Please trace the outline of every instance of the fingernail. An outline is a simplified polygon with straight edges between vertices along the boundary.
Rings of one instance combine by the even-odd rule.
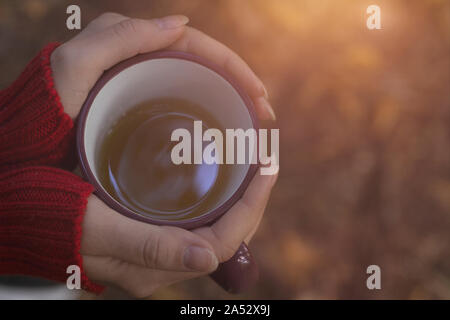
[[[265,84],[261,84],[262,86],[263,93],[265,98],[268,99],[269,97],[268,92],[265,86],[263,85]]]
[[[276,120],[276,116],[270,104],[267,100],[266,98],[261,97],[258,102],[259,102],[262,107],[269,113],[271,119],[275,121]]]
[[[178,28],[185,25],[189,22],[189,18],[183,15],[171,15],[173,16],[169,16],[161,18],[155,19],[155,23],[160,27],[158,28],[166,30],[169,29],[173,29]]]
[[[184,257],[184,263],[187,268],[193,270],[202,272],[215,270],[217,268],[218,262],[217,258],[214,253],[210,250],[205,248],[194,246],[190,246],[185,250]]]

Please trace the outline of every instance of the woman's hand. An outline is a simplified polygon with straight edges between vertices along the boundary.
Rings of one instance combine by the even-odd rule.
[[[137,297],[143,298],[152,294],[155,289],[180,281],[210,273],[215,270],[219,262],[223,262],[229,259],[243,241],[248,243],[255,232],[261,219],[272,188],[276,180],[276,176],[264,176],[257,174],[244,195],[230,210],[211,226],[189,231],[173,227],[154,226],[130,219],[115,212],[93,195],[89,198],[84,222],[81,249],[86,273],[93,280],[117,285]],[[184,51],[203,56],[225,69],[229,73],[244,87],[253,100],[259,117],[264,120],[276,118],[267,100],[267,93],[262,83],[243,60],[228,48],[197,30],[185,26],[188,20],[185,16],[172,16],[151,20],[132,19],[113,13],[106,13],[91,22],[79,35],[57,48],[52,55],[52,67],[56,87],[66,112],[74,119],[78,114],[90,90],[104,71],[123,60],[138,54],[163,49]]]
[[[211,273],[217,268],[218,262],[224,262],[231,257],[244,240],[247,244],[255,232],[264,212],[272,187],[276,180],[276,176],[268,176],[256,175],[242,198],[230,210],[211,226],[188,231],[181,228],[151,225],[130,219],[117,213],[92,194],[89,199],[83,225],[81,250],[85,272],[90,279],[107,284],[114,284],[138,298],[147,298],[158,288]]]
[[[83,230],[81,248],[84,268],[88,277],[92,280],[107,284],[113,284],[123,289],[138,298],[145,298],[152,294],[155,289],[172,283],[210,273],[217,268],[218,260],[211,244],[199,235],[180,228],[153,225],[140,222],[121,215],[110,208],[95,196],[91,195],[89,199],[83,223]]]
[[[133,19],[114,13],[105,13],[94,20],[80,33],[75,37],[57,48],[52,54],[51,62],[55,84],[65,110],[73,119],[77,116],[89,92],[103,72],[121,61],[139,54],[164,49],[183,51],[203,56],[222,67],[236,79],[253,99],[258,114],[262,120],[275,119],[275,115],[267,99],[267,93],[263,84],[248,66],[238,55],[222,44],[193,28],[185,26],[188,21],[187,17],[180,15],[151,20]]]

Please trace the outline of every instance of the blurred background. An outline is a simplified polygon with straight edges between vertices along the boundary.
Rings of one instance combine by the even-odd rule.
[[[111,0],[0,0],[0,88],[4,88],[14,80],[29,60],[49,41],[66,41],[78,32],[66,30],[66,6],[78,3],[82,12],[82,27],[104,11],[113,11],[134,17],[151,18],[177,13],[185,14],[191,18],[190,24],[226,44],[243,57],[267,85],[271,101],[277,114],[280,131],[281,167],[279,178],[260,228],[251,245],[261,269],[261,279],[257,287],[242,295],[234,296],[224,292],[208,278],[190,281],[160,290],[153,297],[157,299],[219,299],[223,298],[280,299],[399,299],[450,299],[450,1],[442,0],[227,0],[133,1]],[[366,8],[372,4],[380,5],[382,30],[369,31],[366,27]],[[368,290],[366,268],[373,263],[381,267],[381,290]]]

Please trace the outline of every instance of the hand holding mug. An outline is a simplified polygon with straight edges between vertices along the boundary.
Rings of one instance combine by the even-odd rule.
[[[118,214],[94,195],[90,196],[83,224],[83,234],[81,250],[87,275],[94,280],[115,284],[140,298],[149,296],[159,287],[212,272],[220,262],[227,261],[244,241],[248,243],[256,230],[265,208],[272,187],[277,176],[262,176],[257,174],[248,187],[244,195],[230,210],[211,225],[187,231],[178,227],[157,226],[130,219]],[[52,65],[57,90],[66,111],[72,118],[76,118],[89,92],[104,71],[121,61],[139,54],[164,49],[183,51],[206,57],[223,68],[235,78],[251,97],[258,115],[262,119],[270,119],[274,118],[272,109],[268,103],[264,87],[261,82],[241,59],[226,47],[196,30],[185,26],[187,18],[180,16],[172,16],[160,19],[150,20],[130,19],[120,15],[109,13],[101,16],[92,22],[76,37],[56,49],[52,56]]]

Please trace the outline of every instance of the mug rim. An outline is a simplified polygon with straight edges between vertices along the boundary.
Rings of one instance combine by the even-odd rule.
[[[191,229],[210,224],[227,212],[242,196],[259,168],[259,164],[250,164],[247,172],[242,182],[234,193],[223,203],[219,206],[199,216],[187,219],[177,220],[166,220],[153,218],[136,212],[121,204],[116,200],[105,190],[92,171],[87,159],[84,137],[85,128],[88,114],[94,100],[98,94],[109,81],[122,71],[136,64],[150,60],[168,58],[185,60],[199,64],[216,73],[229,83],[238,94],[246,106],[255,130],[259,130],[259,124],[252,100],[234,78],[221,67],[203,57],[189,53],[180,51],[173,51],[161,50],[148,53],[140,54],[119,63],[104,72],[90,91],[83,105],[77,118],[76,139],[77,153],[81,172],[85,179],[94,186],[94,193],[111,208],[119,213],[132,219],[156,225],[162,225],[178,227],[186,229]]]

